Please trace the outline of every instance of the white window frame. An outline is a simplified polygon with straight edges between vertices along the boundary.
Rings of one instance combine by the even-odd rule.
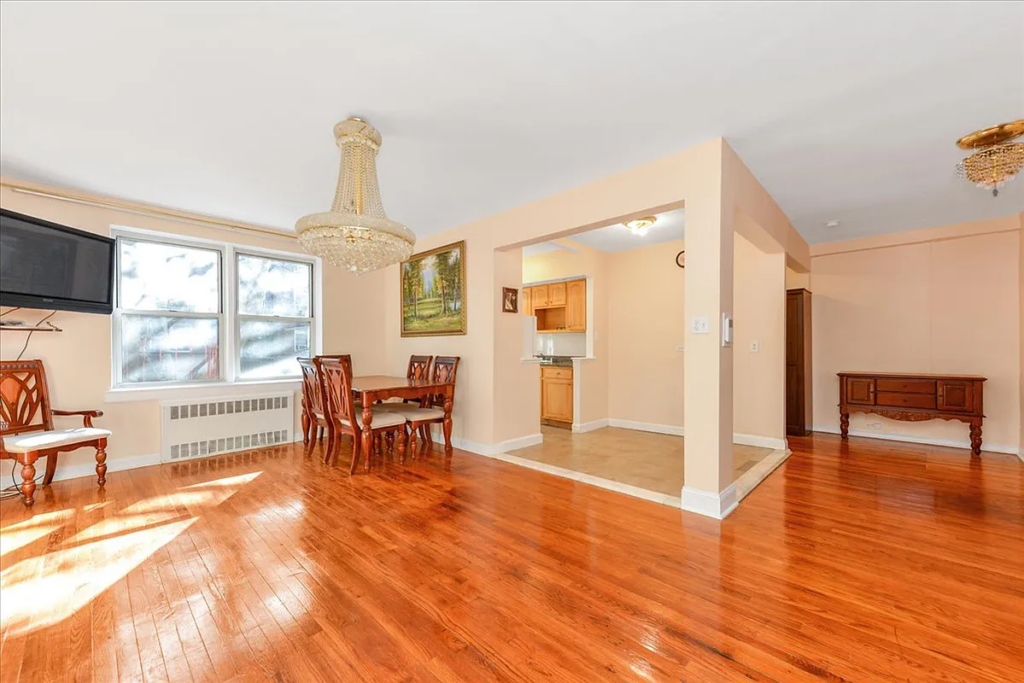
[[[248,380],[240,379],[240,321],[245,320],[310,321],[310,355],[320,354],[322,341],[322,269],[320,259],[292,251],[276,250],[121,226],[111,226],[111,237],[168,244],[217,251],[220,256],[220,311],[217,315],[219,339],[218,349],[220,378],[215,380],[196,380],[188,382],[149,382],[120,384],[122,314],[137,314],[172,317],[213,318],[215,314],[121,309],[120,304],[120,243],[116,247],[115,305],[111,319],[111,389],[104,394],[106,402],[162,400],[251,394],[255,391],[291,388],[298,391],[301,387],[301,375],[298,371],[294,377]],[[238,311],[238,297],[237,258],[239,254],[311,264],[311,318],[242,315]]]
[[[238,305],[240,290],[240,279],[237,273],[238,256],[249,256],[303,264],[313,266],[312,259],[298,257],[294,254],[273,253],[244,247],[238,247],[232,250],[231,259],[233,289],[232,296],[233,311],[232,330],[233,349],[241,349],[241,322],[246,321],[294,322],[308,322],[310,326],[309,348],[313,350],[317,316],[315,314],[315,279],[314,268],[310,267],[310,317],[299,317],[244,314],[240,312]],[[241,379],[241,353],[234,353],[231,358],[233,377]],[[301,371],[298,367],[294,379],[301,380]]]

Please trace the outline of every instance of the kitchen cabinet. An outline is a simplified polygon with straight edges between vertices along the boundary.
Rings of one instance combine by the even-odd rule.
[[[549,285],[538,285],[533,287],[532,301],[534,309],[543,308],[547,307],[549,304]]]
[[[571,332],[586,332],[586,280],[574,280],[566,283],[566,306],[567,310],[566,317],[566,329]]]
[[[553,307],[562,306],[566,305],[566,282],[558,282],[548,285],[548,306]]]
[[[537,316],[537,331],[546,333],[561,332],[585,332],[587,328],[586,301],[586,279],[573,280],[523,287],[522,297],[524,314]]]
[[[571,425],[573,419],[573,367],[566,367],[541,366],[541,420]]]

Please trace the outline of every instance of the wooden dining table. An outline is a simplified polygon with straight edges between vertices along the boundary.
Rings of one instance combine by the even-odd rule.
[[[370,375],[353,377],[351,391],[361,397],[363,409],[362,452],[369,462],[369,455],[372,451],[372,428],[373,415],[372,406],[378,401],[383,401],[390,398],[417,399],[423,402],[431,396],[443,396],[443,432],[445,443],[445,455],[452,456],[453,449],[451,441],[452,425],[452,412],[454,392],[454,384],[450,382],[439,382],[424,378],[417,379],[395,376]]]

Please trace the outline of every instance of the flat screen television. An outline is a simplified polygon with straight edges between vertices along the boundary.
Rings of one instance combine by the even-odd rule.
[[[0,305],[49,310],[63,310],[110,315],[113,309],[114,243],[112,239],[0,208]]]

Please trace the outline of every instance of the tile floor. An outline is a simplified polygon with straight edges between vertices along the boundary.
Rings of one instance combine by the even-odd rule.
[[[543,426],[544,444],[516,450],[510,453],[517,457],[584,473],[668,495],[679,496],[684,482],[683,465],[685,437],[608,427],[585,433],[574,433],[566,429]],[[772,449],[734,444],[734,481],[744,473],[771,453]]]

